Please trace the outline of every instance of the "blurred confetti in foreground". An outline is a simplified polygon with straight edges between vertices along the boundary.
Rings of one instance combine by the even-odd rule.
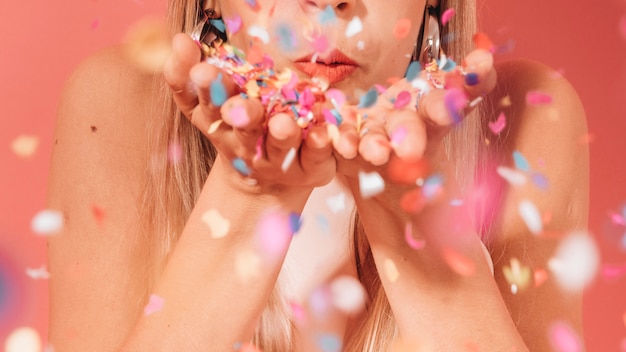
[[[48,210],[43,210],[36,214],[31,223],[31,228],[33,232],[39,235],[45,236],[49,236],[57,234],[62,228],[64,222],[62,213],[58,211],[52,210],[46,209]]]
[[[167,36],[164,22],[158,18],[147,17],[135,23],[127,33],[125,39],[125,52],[128,58],[140,69],[149,73],[160,73],[163,69],[165,63],[171,52],[171,46]]]
[[[34,155],[39,145],[39,138],[35,136],[29,135],[21,135],[15,139],[11,144],[11,150],[18,156],[24,158],[28,158]]]
[[[8,337],[5,343],[5,352],[40,352],[42,349],[42,345],[40,337],[37,331],[31,328],[27,327],[22,327],[13,331]]]
[[[588,286],[594,278],[598,270],[599,264],[599,253],[596,245],[593,239],[587,234],[583,232],[574,232],[565,238],[559,245],[554,256],[548,263],[550,269],[555,276],[560,286],[564,289],[570,291],[581,291]]]

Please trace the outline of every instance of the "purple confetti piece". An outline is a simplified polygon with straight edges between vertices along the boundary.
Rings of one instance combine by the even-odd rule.
[[[240,16],[236,15],[234,16],[236,17],[225,19],[225,24],[229,34],[231,35],[236,33],[241,29],[242,25],[242,20]]]

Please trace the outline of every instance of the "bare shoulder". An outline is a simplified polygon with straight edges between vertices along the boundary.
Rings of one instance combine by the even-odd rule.
[[[62,233],[49,239],[50,301],[50,341],[57,349],[67,351],[112,350],[130,329],[140,309],[139,304],[142,289],[138,275],[141,265],[143,241],[138,229],[139,209],[143,188],[147,180],[148,140],[146,125],[156,116],[154,77],[138,70],[128,63],[120,47],[103,51],[89,58],[78,66],[66,82],[59,105],[54,137],[48,192],[48,208],[63,212],[65,221]]]
[[[582,332],[581,306],[581,293],[563,290],[550,272],[548,263],[561,240],[573,232],[587,230],[589,161],[586,139],[587,127],[584,109],[575,90],[565,77],[545,65],[531,61],[517,60],[497,64],[498,84],[488,102],[488,120],[493,123],[500,116],[507,125],[499,134],[489,132],[490,150],[495,166],[503,166],[517,174],[523,182],[510,182],[496,172],[495,167],[491,170],[493,184],[499,184],[496,198],[497,210],[491,225],[492,237],[491,250],[495,268],[495,277],[510,312],[530,350],[549,350],[548,333],[550,326],[558,321],[567,322],[575,331]],[[512,284],[503,273],[515,261],[540,276],[527,280],[526,284],[513,290]]]

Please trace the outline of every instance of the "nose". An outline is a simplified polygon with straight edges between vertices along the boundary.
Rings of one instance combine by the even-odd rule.
[[[319,10],[323,10],[330,6],[334,10],[337,15],[344,14],[352,10],[355,6],[355,0],[300,0],[306,10],[312,11]]]

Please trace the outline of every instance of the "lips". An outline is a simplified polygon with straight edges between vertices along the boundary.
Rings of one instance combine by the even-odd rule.
[[[329,84],[333,84],[343,80],[352,74],[360,66],[344,54],[338,50],[334,50],[327,55],[317,58],[313,62],[313,54],[299,59],[294,62],[295,68],[313,78],[315,77],[327,80]]]

